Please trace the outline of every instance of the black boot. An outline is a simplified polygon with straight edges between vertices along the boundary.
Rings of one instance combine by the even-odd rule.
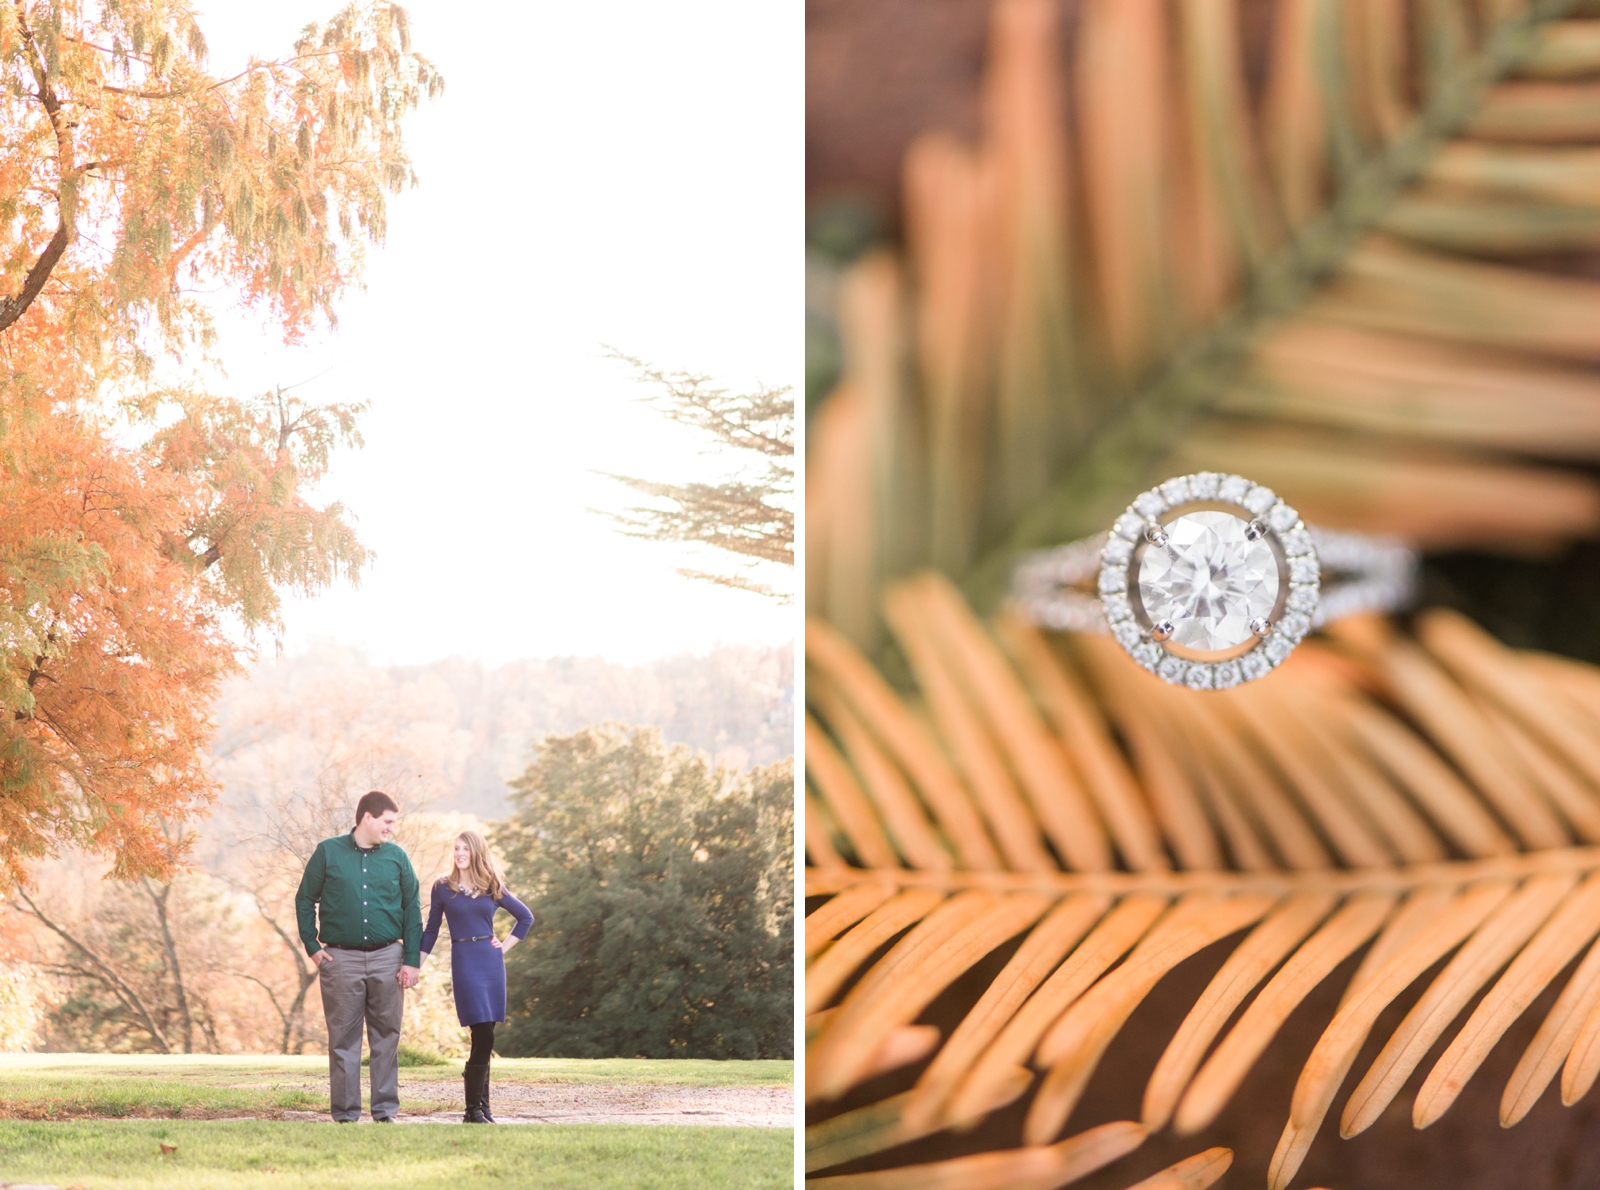
[[[478,1124],[490,1122],[486,1119],[482,1106],[486,1093],[488,1070],[487,1065],[467,1063],[463,1071],[465,1106],[463,1123]]]
[[[490,1105],[490,1063],[484,1063],[483,1068],[483,1079],[479,1105],[485,1121],[492,1124],[497,1122],[491,1114]]]

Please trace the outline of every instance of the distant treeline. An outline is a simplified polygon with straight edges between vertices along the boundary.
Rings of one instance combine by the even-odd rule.
[[[791,755],[793,740],[793,647],[724,646],[702,656],[684,655],[630,667],[591,657],[518,661],[495,667],[456,658],[418,666],[379,666],[352,649],[329,646],[254,667],[248,677],[228,683],[214,710],[218,726],[210,770],[223,783],[222,802],[231,810],[248,812],[267,784],[311,787],[332,762],[370,774],[371,782],[399,793],[406,808],[469,812],[487,818],[504,818],[509,811],[510,782],[525,770],[539,738],[609,721],[659,728],[666,743],[686,745],[736,769],[770,764]]]

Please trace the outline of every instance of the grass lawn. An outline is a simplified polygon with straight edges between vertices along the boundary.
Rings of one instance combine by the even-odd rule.
[[[470,1130],[448,1125],[345,1126],[252,1121],[82,1121],[44,1123],[0,1120],[0,1182],[40,1182],[98,1190],[243,1190],[290,1188],[297,1190],[471,1190],[476,1187],[533,1188],[540,1190],[762,1190],[793,1184],[793,1133],[787,1129],[594,1125],[558,1125]]]
[[[258,1111],[327,1110],[326,1057],[0,1054],[0,1120],[58,1120],[78,1117],[171,1119],[247,1115]],[[711,1086],[791,1086],[794,1075],[792,1061],[495,1059],[496,1082]],[[407,1107],[407,1085],[454,1079],[460,1070],[459,1061],[443,1065],[402,1067],[400,1074],[402,1108]]]

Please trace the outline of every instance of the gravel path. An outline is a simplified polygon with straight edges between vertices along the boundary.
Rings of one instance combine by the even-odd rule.
[[[788,1087],[695,1087],[664,1085],[620,1086],[582,1084],[497,1082],[492,1085],[491,1102],[498,1123],[686,1124],[793,1128],[793,1093]],[[402,1089],[401,1123],[460,1122],[462,1112],[461,1083],[407,1080]],[[326,1112],[285,1111],[281,1119],[329,1121]]]

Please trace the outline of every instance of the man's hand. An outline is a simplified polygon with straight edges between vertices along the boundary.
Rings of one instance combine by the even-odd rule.
[[[310,957],[314,964],[318,968],[331,961],[331,956],[326,949],[320,949]]]
[[[402,987],[408,989],[416,987],[420,981],[420,972],[418,967],[412,966],[402,966],[397,974],[397,978]]]

